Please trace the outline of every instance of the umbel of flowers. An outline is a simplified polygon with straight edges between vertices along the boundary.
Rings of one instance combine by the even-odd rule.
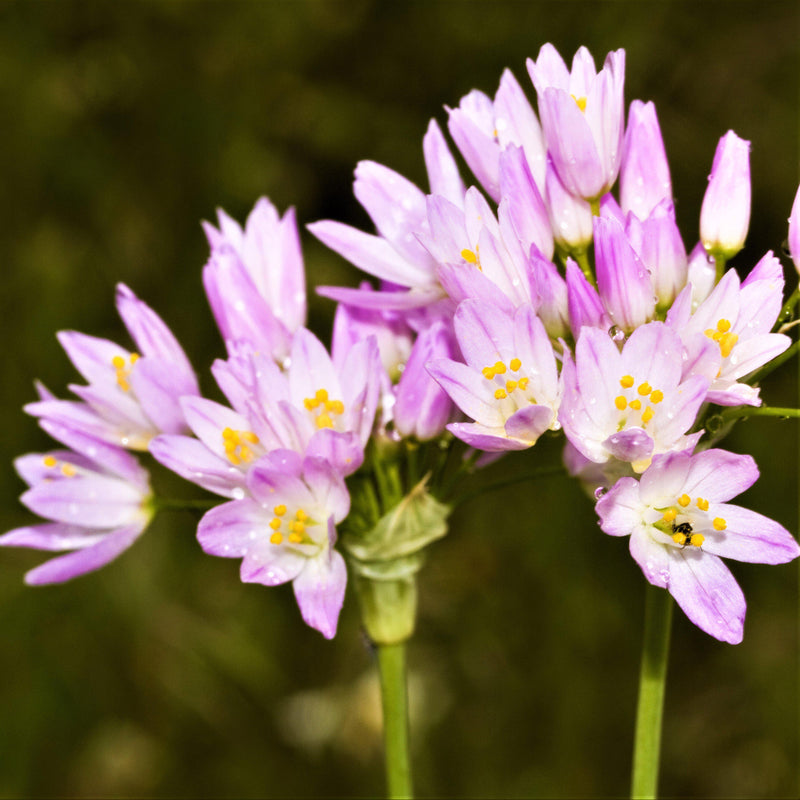
[[[202,398],[190,363],[164,322],[125,286],[118,287],[117,306],[137,351],[80,333],[62,331],[58,339],[86,383],[69,387],[77,399],[58,399],[43,387],[27,410],[65,449],[21,457],[15,467],[30,487],[21,501],[47,521],[5,533],[0,544],[68,552],[29,572],[28,583],[61,582],[103,566],[132,545],[160,504],[133,452],[148,450],[158,463],[220,498],[198,523],[197,538],[206,553],[241,560],[240,579],[269,586],[291,582],[303,620],[329,638],[334,637],[349,578],[355,583],[368,633],[378,645],[393,646],[412,635],[416,604],[415,578],[428,545],[445,534],[455,485],[480,465],[533,448],[541,436],[563,436],[565,469],[591,490],[602,532],[629,537],[631,554],[650,584],[667,590],[694,624],[720,640],[737,644],[743,636],[746,601],[722,558],[770,564],[788,562],[800,553],[794,537],[777,522],[728,502],[758,479],[754,460],[716,448],[724,424],[762,407],[760,379],[793,342],[779,327],[791,319],[798,292],[783,306],[783,268],[772,252],[736,271],[725,266],[743,248],[750,217],[749,144],[729,130],[718,145],[699,219],[700,241],[684,240],[676,223],[668,162],[654,104],[633,100],[625,124],[625,51],[610,52],[599,72],[585,47],[576,53],[570,69],[550,44],[527,64],[537,101],[538,117],[523,86],[506,70],[494,98],[474,90],[448,111],[448,131],[475,179],[462,176],[440,126],[432,120],[421,142],[429,184],[427,193],[388,167],[365,160],[356,166],[354,193],[374,223],[374,233],[326,219],[307,226],[316,237],[376,281],[354,288],[319,286],[318,292],[338,303],[330,352],[306,326],[306,279],[294,211],[281,216],[266,198],[259,199],[243,227],[220,210],[217,225],[203,224],[211,251],[202,281],[227,354],[210,366],[226,403]],[[796,200],[789,223],[789,247],[795,265],[800,264],[800,203]]]

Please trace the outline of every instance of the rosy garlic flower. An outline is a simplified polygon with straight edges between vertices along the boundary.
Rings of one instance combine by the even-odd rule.
[[[651,584],[667,589],[692,622],[715,638],[734,644],[742,640],[746,604],[742,591],[720,557],[754,563],[777,564],[789,562],[800,554],[800,548],[789,532],[776,522],[754,511],[726,502],[751,486],[758,477],[758,470],[752,457],[714,449],[691,456],[685,453],[672,453],[655,457],[651,466],[638,481],[630,477],[621,478],[598,502],[596,507],[602,531],[615,536],[630,536],[630,552]]]
[[[205,552],[217,556],[242,559],[240,574],[242,581],[273,586],[292,581],[296,599],[306,623],[330,639],[335,635],[346,586],[346,566],[343,558],[335,549],[336,527],[349,513],[350,498],[341,475],[324,459],[303,456],[290,450],[275,450],[258,461],[247,474],[247,496],[215,507],[205,514],[198,527],[198,539]]]

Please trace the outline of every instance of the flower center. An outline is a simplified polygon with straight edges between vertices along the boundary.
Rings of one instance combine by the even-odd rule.
[[[708,329],[704,332],[707,337],[718,343],[722,357],[727,358],[738,341],[738,335],[730,331],[731,325],[730,321],[726,319],[720,319],[717,323],[716,330],[712,329]]]
[[[334,421],[333,417],[342,415],[345,410],[344,403],[340,400],[330,400],[327,390],[324,388],[317,390],[313,398],[304,398],[304,407],[311,413],[316,425],[318,429],[327,428],[334,428]]]
[[[129,377],[134,365],[140,358],[139,354],[135,353],[131,353],[128,361],[121,355],[114,356],[111,361],[116,373],[116,380],[119,387],[126,392],[130,391]]]
[[[304,509],[298,507],[293,516],[289,515],[285,504],[278,504],[273,509],[274,516],[269,525],[273,532],[270,537],[270,542],[274,545],[280,545],[287,541],[291,544],[315,544],[309,536],[306,530],[307,526],[318,524],[312,520]]]
[[[250,463],[255,457],[253,450],[247,445],[252,444],[258,444],[260,440],[256,434],[250,431],[237,431],[227,427],[222,432],[223,443],[226,455],[228,459],[233,465],[237,466],[243,463]]]
[[[638,421],[641,427],[645,428],[655,415],[654,406],[660,403],[664,397],[663,391],[654,388],[646,381],[639,384],[634,391],[618,395],[615,399],[615,406],[621,412],[627,411],[627,414],[620,414],[620,419],[617,430],[621,430],[627,426],[631,417],[630,411],[634,412],[631,426],[636,426]],[[625,390],[631,390],[636,382],[632,375],[626,375],[620,378],[620,385]],[[643,409],[643,399],[646,403]],[[633,399],[629,398],[633,393]]]
[[[575,97],[575,95],[571,95],[571,96],[580,110],[581,112],[585,112],[586,107],[587,103],[587,97]]]
[[[682,548],[688,546],[701,547],[706,538],[703,534],[695,531],[695,527],[708,527],[708,517],[704,514],[700,515],[691,507],[693,503],[699,512],[707,512],[709,508],[709,501],[699,496],[693,499],[685,493],[676,499],[676,503],[663,510],[661,519],[654,523],[654,527],[669,535],[674,543]],[[715,517],[710,522],[710,526],[716,531],[723,531],[728,527],[725,518]]]
[[[475,251],[467,248],[461,250],[460,255],[467,263],[474,265],[482,272],[482,266],[480,262],[479,249],[476,244]]]
[[[494,392],[494,399],[501,402],[501,410],[506,418],[523,406],[537,401],[528,389],[530,378],[522,373],[522,361],[514,356],[507,365],[502,361],[498,361],[493,365],[482,368],[482,373],[485,379],[494,383],[497,387]]]
[[[49,469],[58,469],[61,475],[68,478],[73,477],[77,474],[77,468],[71,463],[63,461],[59,462],[53,455],[46,455],[43,459],[44,466]],[[46,478],[47,480],[51,480],[51,478]]]

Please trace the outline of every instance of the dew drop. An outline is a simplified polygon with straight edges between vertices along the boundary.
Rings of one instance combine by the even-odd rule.
[[[232,491],[232,497],[236,500],[240,500],[244,499],[245,495],[245,490],[240,487],[235,487]]]

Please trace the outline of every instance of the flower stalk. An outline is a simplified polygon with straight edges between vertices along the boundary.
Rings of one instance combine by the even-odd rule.
[[[664,695],[668,660],[673,601],[669,593],[648,583],[646,589],[645,623],[634,743],[631,797],[635,799],[656,798],[657,792]]]
[[[382,699],[387,785],[387,796],[391,799],[413,797],[409,753],[409,737],[405,642],[377,645],[377,651]]]

